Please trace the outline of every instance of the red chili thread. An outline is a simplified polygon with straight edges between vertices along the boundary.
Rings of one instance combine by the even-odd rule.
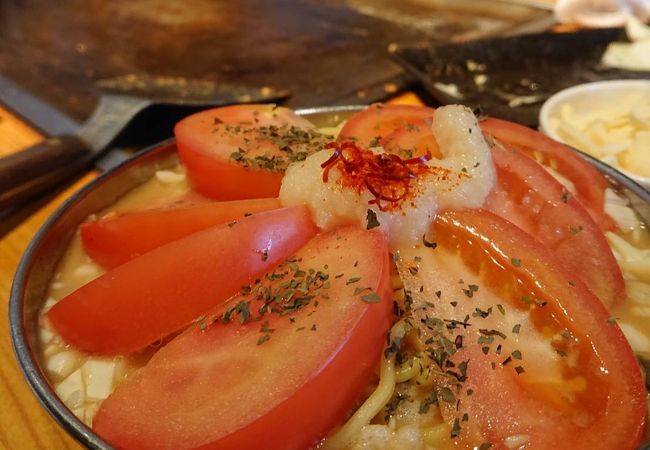
[[[415,180],[420,175],[426,173],[438,173],[445,177],[449,174],[449,170],[443,168],[431,167],[426,164],[432,157],[430,152],[419,157],[405,160],[394,154],[377,154],[370,150],[359,148],[355,143],[349,141],[333,142],[326,144],[325,148],[334,150],[332,156],[320,166],[323,168],[323,182],[327,182],[329,178],[329,170],[336,165],[342,174],[341,183],[345,186],[354,187],[360,192],[364,186],[375,198],[368,202],[377,205],[383,212],[388,208],[396,208],[411,193],[411,180]],[[388,201],[388,205],[381,204]]]

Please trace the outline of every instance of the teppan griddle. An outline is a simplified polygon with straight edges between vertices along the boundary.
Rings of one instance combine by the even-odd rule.
[[[386,54],[388,44],[424,39],[445,42],[506,33],[534,23],[548,26],[549,10],[515,4],[517,0],[198,0],[190,2],[167,0],[58,0],[2,0],[0,4],[0,71],[79,121],[87,119],[97,100],[95,80],[133,73],[158,76],[177,76],[282,88],[293,91],[287,106],[366,103],[391,95],[411,80]]]

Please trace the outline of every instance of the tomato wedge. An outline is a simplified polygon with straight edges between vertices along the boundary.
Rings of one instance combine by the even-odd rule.
[[[402,125],[396,129],[385,138],[384,143],[384,150],[388,153],[396,154],[404,159],[408,159],[428,154],[435,158],[442,159],[442,154],[431,129],[431,118],[425,119]]]
[[[194,188],[203,195],[218,200],[232,200],[252,198],[277,197],[284,171],[289,163],[305,159],[310,154],[321,149],[330,138],[319,133],[310,122],[288,109],[271,105],[236,105],[199,112],[180,121],[174,129],[180,159],[187,170],[188,177]]]
[[[541,165],[512,146],[498,144],[492,146],[492,156],[498,171],[499,183],[487,200],[486,208],[512,222],[552,249],[560,259],[569,265],[607,306],[611,307],[625,300],[626,296],[625,287],[621,271],[601,230],[581,204],[560,185]],[[440,155],[428,118],[403,124],[385,138],[384,147],[385,151],[408,157],[419,156],[428,152]]]
[[[316,229],[306,207],[293,207],[259,213],[236,222],[209,228],[164,245],[115,268],[64,298],[50,309],[47,316],[55,330],[69,343],[81,350],[93,354],[112,355],[134,352],[182,328],[196,318],[235,293],[244,285],[282,261],[315,235]]]
[[[417,269],[400,266],[400,274],[413,295],[412,311],[425,325],[421,339],[436,349],[448,376],[449,390],[439,403],[460,448],[475,448],[489,442],[493,448],[512,447],[513,439],[526,448],[633,449],[641,443],[647,418],[645,387],[638,362],[618,326],[608,320],[609,315],[600,301],[555,258],[552,252],[506,220],[483,210],[449,211],[438,217],[428,237],[439,245],[434,249],[422,249],[417,255]],[[444,342],[454,343],[452,351]],[[406,261],[416,261],[408,253]]]
[[[185,206],[131,212],[108,216],[81,224],[79,228],[84,250],[94,261],[108,268],[113,268],[164,244],[209,227],[242,218],[253,213],[280,208],[280,201],[275,198],[223,202],[203,203]]]
[[[374,104],[357,113],[348,120],[341,130],[338,137],[338,141],[352,140],[362,147],[367,147],[379,145],[383,145],[384,139],[392,133],[397,128],[406,124],[411,124],[417,121],[432,117],[434,109],[420,106],[385,104]]]
[[[540,133],[524,126],[498,119],[490,118],[479,122],[484,132],[509,145],[513,146],[536,159],[542,164],[556,170],[574,184],[575,194],[603,230],[611,230],[616,229],[615,222],[604,211],[604,193],[609,184],[603,175],[575,152],[564,145]]]
[[[488,198],[485,207],[518,226],[549,248],[581,278],[589,288],[609,308],[624,301],[626,297],[625,285],[620,268],[603,233],[586,210],[569,192],[535,161],[515,149],[494,145],[492,149],[493,160],[497,168],[498,184]]]
[[[102,404],[93,422],[93,429],[114,446],[125,449],[247,449],[286,450],[311,448],[333,427],[343,421],[370,381],[383,347],[391,321],[392,305],[387,245],[381,232],[344,228],[317,237],[277,269],[263,277],[262,282],[245,289],[246,294],[236,295],[216,317],[219,322],[208,321],[207,328],[194,325],[161,349],[146,366],[124,382]],[[258,319],[259,309],[268,304],[268,310]],[[251,312],[249,319],[242,315],[243,310]],[[272,297],[264,300],[268,288]]]

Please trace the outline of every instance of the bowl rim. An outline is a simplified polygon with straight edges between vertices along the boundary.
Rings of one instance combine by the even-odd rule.
[[[24,330],[24,310],[23,300],[26,283],[29,277],[34,254],[57,221],[72,207],[90,192],[101,187],[107,179],[113,176],[120,170],[140,163],[143,157],[156,151],[167,152],[177,143],[173,137],[150,146],[135,153],[131,157],[92,180],[68,197],[44,222],[30,241],[19,261],[10,291],[9,305],[9,328],[12,345],[19,366],[28,385],[46,411],[78,442],[88,448],[99,450],[112,450],[111,446],[73,414],[57,395],[39,369],[40,364],[30,349]],[[605,175],[619,185],[624,187],[638,197],[639,201],[650,206],[650,192],[625,174],[579,150],[573,149]],[[297,114],[305,115],[332,114],[358,111],[368,105],[347,105],[305,108],[295,110]],[[643,218],[650,223],[650,214]]]

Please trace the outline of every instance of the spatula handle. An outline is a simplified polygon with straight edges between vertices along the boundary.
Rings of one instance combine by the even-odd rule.
[[[46,193],[65,181],[69,180],[77,174],[92,161],[92,151],[85,142],[76,136],[68,135],[49,138],[29,148],[0,159],[0,208],[14,206],[18,203],[37,195]]]

